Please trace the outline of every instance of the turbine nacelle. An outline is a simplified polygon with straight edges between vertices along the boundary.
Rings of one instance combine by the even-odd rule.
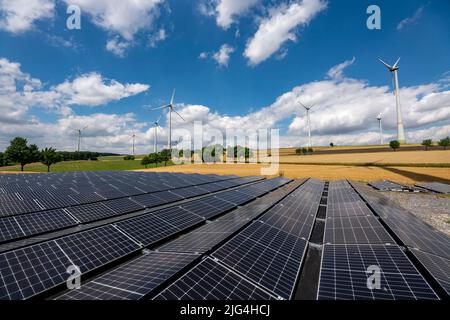
[[[392,72],[396,71],[400,68],[398,66],[400,59],[399,57],[393,66],[392,66],[383,61],[384,60],[378,59],[390,72]]]

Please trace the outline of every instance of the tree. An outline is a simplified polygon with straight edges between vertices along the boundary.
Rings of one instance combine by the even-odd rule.
[[[421,144],[423,145],[421,146],[425,146],[425,148],[427,151],[429,147],[432,147],[433,143],[431,139],[425,139],[427,140],[423,140]]]
[[[159,154],[159,161],[163,161],[165,166],[166,166],[168,161],[170,161],[171,157],[171,151],[168,149],[163,149]]]
[[[127,155],[122,158],[126,161],[135,160],[135,157],[132,155]]]
[[[31,163],[39,161],[40,155],[39,150],[37,146],[33,144],[31,145],[27,145],[27,139],[20,137],[16,137],[10,142],[10,146],[6,150],[6,154],[8,159],[13,162],[21,164],[21,171],[23,171],[25,165]]]
[[[157,153],[153,153],[149,155],[150,163],[155,163],[156,168],[157,167],[159,162],[161,161],[161,156]]]
[[[8,163],[8,158],[7,160],[6,154],[5,154],[1,152],[0,153],[0,167],[5,166],[6,166],[10,163]]]
[[[441,139],[438,143],[439,146],[444,147],[444,151],[445,150],[450,146],[450,137],[446,137],[446,138]]]
[[[302,148],[297,148],[295,151],[296,154],[298,155],[302,154]]]
[[[151,161],[149,156],[144,156],[141,161],[141,165],[144,165],[145,167],[146,169],[148,165],[151,164]]]
[[[40,157],[41,163],[47,166],[47,172],[50,172],[50,169],[51,165],[60,162],[62,159],[61,154],[57,153],[55,149],[50,147],[51,148],[46,148],[41,151],[40,153]]]
[[[392,148],[394,151],[395,153],[396,149],[400,148],[400,144],[399,141],[395,140],[391,141],[390,141],[389,145],[391,149]]]
[[[332,147],[334,147],[334,143],[332,141],[330,144],[330,147],[334,148]]]

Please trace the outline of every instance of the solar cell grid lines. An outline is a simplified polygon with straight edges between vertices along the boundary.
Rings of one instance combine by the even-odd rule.
[[[189,254],[181,254],[150,252],[132,260],[86,283],[78,290],[72,290],[56,298],[59,300],[138,300],[149,294],[155,289],[174,276],[187,266],[199,258],[199,255]]]
[[[304,240],[261,222],[255,222],[239,233],[212,254],[212,256],[225,265],[246,277],[256,284],[271,292],[276,296],[286,299],[291,298],[301,264],[306,248],[307,242]]]
[[[437,281],[440,285],[447,293],[450,297],[450,259],[443,258],[435,255],[418,250],[411,250],[412,253],[420,262],[431,274]]]
[[[328,218],[325,225],[325,233],[324,242],[331,244],[394,244],[396,243],[374,216],[362,216],[346,217],[340,216],[342,217]]]
[[[185,235],[178,238],[159,248],[158,251],[165,252],[176,252],[199,253],[205,253],[248,223],[249,222],[241,220],[239,221],[223,221],[217,220],[206,224],[203,226]]]
[[[75,265],[79,267],[82,273],[92,270],[133,252],[140,249],[140,246],[113,226],[109,225],[101,227],[71,235],[55,240],[57,244],[65,253]]]
[[[340,299],[352,300],[393,299],[397,300],[418,299],[438,299],[437,295],[398,246],[394,245],[324,245],[318,295],[318,299]],[[374,273],[368,272],[370,265],[379,268],[380,286],[369,288],[368,283],[368,277]]]
[[[211,259],[207,258],[197,265],[183,276],[154,298],[158,300],[272,300],[276,298],[259,288],[234,272]]]

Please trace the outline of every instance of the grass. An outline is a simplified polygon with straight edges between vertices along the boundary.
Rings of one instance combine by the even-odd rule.
[[[146,169],[142,164],[141,166],[140,160],[128,161],[124,161],[122,157],[103,157],[96,161],[64,161],[51,166],[51,172],[85,171],[105,171],[128,170]],[[24,172],[47,172],[47,167],[39,163],[25,165]],[[20,166],[11,166],[9,167],[0,167],[0,171],[11,172],[15,172],[20,171]],[[148,165],[147,168],[152,168],[156,165]],[[157,165],[160,166],[164,166],[164,162]],[[171,163],[167,164],[171,166]]]

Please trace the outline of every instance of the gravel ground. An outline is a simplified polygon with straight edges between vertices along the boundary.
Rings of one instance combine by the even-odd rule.
[[[449,235],[450,235],[450,196],[447,195],[424,194],[401,192],[383,192],[384,195],[395,201],[405,208],[431,225]]]

